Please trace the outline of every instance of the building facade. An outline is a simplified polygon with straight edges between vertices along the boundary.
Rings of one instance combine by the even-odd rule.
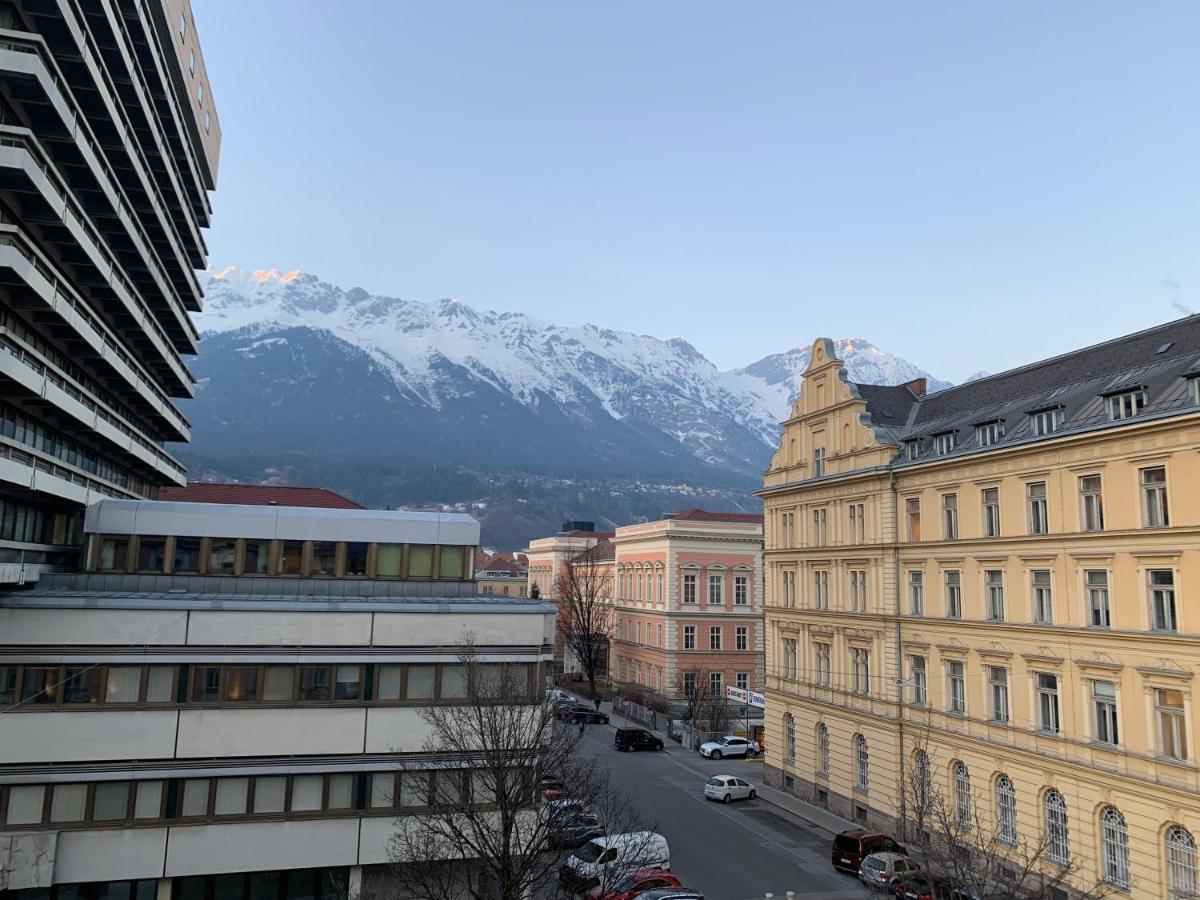
[[[0,518],[0,583],[29,581],[72,560],[80,539],[83,506],[102,497],[147,497],[160,485],[184,483],[184,469],[162,442],[189,440],[189,425],[173,399],[193,396],[193,379],[181,357],[197,352],[197,332],[188,315],[201,309],[201,288],[195,271],[207,265],[202,229],[209,224],[219,156],[220,129],[189,6],[185,0],[119,4],[104,0],[92,6],[14,1],[0,6],[0,180]]]
[[[497,554],[492,557],[480,550],[476,555],[476,581],[478,594],[494,594],[503,596],[524,597],[528,596],[528,569],[522,557],[516,557],[506,554]]]
[[[910,823],[915,777],[997,836],[1000,846],[1045,846],[1042,866],[1070,866],[1073,885],[1173,899],[1194,896],[1198,886],[1195,836],[1200,828],[1194,685],[1200,666],[1200,619],[1187,599],[1200,578],[1200,510],[1190,501],[1200,470],[1200,317],[1193,317],[930,395],[919,382],[894,388],[851,384],[828,341],[820,339],[762,489],[767,525],[768,781],[849,817],[899,831]]]
[[[612,540],[615,550],[615,586],[612,666],[614,680],[623,686],[637,686],[668,700],[678,700],[700,685],[712,696],[723,696],[729,685],[757,691],[762,687],[764,670],[763,619],[762,516],[690,510],[656,521],[618,528]]]
[[[531,703],[540,700],[553,637],[553,606],[476,594],[468,560],[478,542],[478,523],[464,515],[105,500],[87,512],[88,572],[45,575],[35,588],[0,594],[0,866],[9,900],[62,900],[97,897],[125,900],[344,900],[383,877],[397,816],[420,815],[434,779],[450,778],[477,798],[469,760],[428,753],[423,708],[465,701],[461,643],[470,635],[477,661],[494,667],[508,685],[525,685]]]

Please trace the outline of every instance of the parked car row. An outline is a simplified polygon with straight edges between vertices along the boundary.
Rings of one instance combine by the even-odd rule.
[[[561,866],[559,876],[560,883],[569,889],[584,891],[587,900],[679,900],[704,900],[703,893],[686,887],[671,871],[670,850],[665,837],[653,832],[634,832],[593,837],[579,847]]]
[[[861,829],[851,829],[836,835],[832,848],[832,862],[835,868],[854,873],[864,885],[875,890],[881,890],[901,900],[934,900],[939,897],[954,900],[1006,900],[1011,895],[1007,891],[955,884],[950,879],[925,870],[919,862],[909,859],[907,848],[888,835]]]

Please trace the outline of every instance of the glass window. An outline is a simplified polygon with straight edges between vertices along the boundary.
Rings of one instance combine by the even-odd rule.
[[[1128,833],[1124,816],[1112,806],[1105,808],[1101,814],[1101,824],[1104,880],[1126,890],[1130,887],[1130,866]]]
[[[1006,668],[991,666],[989,670],[989,682],[991,697],[991,707],[992,721],[999,723],[1008,723],[1009,716],[1008,672]]]
[[[988,537],[997,537],[1000,533],[1000,513],[999,492],[998,488],[989,488],[982,491],[983,520],[983,536]]]
[[[156,572],[160,573],[165,571],[166,541],[165,537],[142,536],[139,538],[136,568],[138,572]]]
[[[723,575],[714,573],[708,576],[708,603],[711,605],[719,605],[723,603]]]
[[[291,811],[313,811],[322,809],[324,780],[322,775],[297,775],[292,778]]]
[[[1004,597],[1003,570],[990,570],[985,573],[987,586],[988,600],[988,618],[998,621],[1005,619]]]
[[[337,543],[329,541],[312,541],[312,565],[310,574],[314,576],[334,576],[336,572],[336,553]]]
[[[431,578],[433,573],[433,548],[429,545],[409,545],[409,555],[408,578]]]
[[[71,704],[97,704],[100,699],[100,684],[101,668],[96,665],[81,667],[65,667],[65,682],[63,686],[63,702]]]
[[[376,573],[379,577],[399,577],[401,573],[402,547],[398,544],[379,544],[377,548]]]
[[[1028,483],[1026,487],[1028,505],[1030,533],[1035,535],[1046,534],[1048,530],[1048,519],[1047,490],[1045,482]]]
[[[216,778],[216,790],[214,804],[214,815],[242,815],[246,813],[249,788],[249,779],[244,777]]]
[[[335,700],[357,700],[360,696],[360,667],[356,665],[338,665],[336,671]]]
[[[245,540],[243,568],[244,574],[269,574],[269,561],[270,541]]]
[[[304,545],[304,541],[283,541],[280,546],[280,554],[277,567],[279,574],[295,576],[299,576],[302,572]]]
[[[917,616],[923,615],[923,572],[919,571],[911,571],[909,577],[910,611],[912,615]]]
[[[199,573],[200,547],[201,543],[200,538],[192,537],[176,537],[173,560],[172,572],[180,574]]]
[[[1057,676],[1040,672],[1037,676],[1037,688],[1039,711],[1039,726],[1042,731],[1057,734],[1060,730],[1058,683]]]
[[[1114,745],[1119,744],[1119,730],[1116,689],[1115,683],[1104,681],[1092,681],[1092,694],[1094,714],[1094,737],[1099,742]]]
[[[130,543],[128,536],[106,536],[101,540],[99,567],[100,571],[125,571],[127,567]]]
[[[399,776],[400,784],[400,807],[421,807],[428,805],[430,788],[430,772],[401,772]]]
[[[934,447],[936,455],[946,455],[953,451],[957,445],[957,436],[956,432],[945,432],[945,433],[934,435]]]
[[[464,548],[460,546],[442,546],[440,556],[440,578],[460,579],[464,577]]]
[[[1063,422],[1063,412],[1061,408],[1052,409],[1039,411],[1031,414],[1035,436],[1043,436],[1059,431]]]
[[[229,702],[253,702],[258,700],[258,666],[226,666],[224,672],[224,699]]]
[[[1155,692],[1159,726],[1160,753],[1165,757],[1182,760],[1188,759],[1187,729],[1186,725],[1184,701],[1182,692],[1177,690],[1160,689]]]
[[[300,699],[308,701],[331,700],[331,670],[329,666],[301,666],[300,673]]]
[[[391,772],[375,773],[371,775],[370,808],[389,808],[393,806],[393,796],[395,784],[395,774]]]
[[[1017,811],[1015,790],[1012,780],[1006,775],[1002,774],[996,778],[997,837],[1000,841],[1011,846],[1015,846],[1017,842]]]
[[[207,815],[208,805],[209,779],[191,779],[183,781],[183,795],[179,813],[183,817],[198,817]]]
[[[683,576],[683,598],[682,602],[688,604],[693,604],[697,603],[697,587],[698,575],[695,573],[685,573]]]
[[[208,574],[231,575],[235,573],[236,553],[236,541],[232,539],[225,539],[211,538],[207,569]]]
[[[369,544],[362,542],[349,542],[345,544],[346,550],[346,576],[365,576],[367,572],[367,557]]]
[[[6,824],[11,825],[19,825],[36,824],[42,822],[45,788],[41,785],[13,785],[8,788],[8,798]]]
[[[83,821],[85,817],[87,790],[87,784],[57,784],[53,786],[50,818],[51,822],[74,822]]]
[[[1126,392],[1108,397],[1108,403],[1110,420],[1115,421],[1129,418],[1137,415],[1144,409],[1146,402],[1146,394],[1144,390],[1139,389]]]
[[[463,699],[467,697],[467,667],[462,665],[442,665],[441,670],[441,683],[440,698],[445,699]]]
[[[943,532],[944,539],[951,540],[958,538],[958,520],[957,493],[942,494]]]
[[[1032,575],[1033,617],[1035,622],[1042,624],[1052,624],[1054,620],[1052,586],[1052,573],[1047,570],[1033,570]]]
[[[1004,436],[1004,424],[1001,422],[992,422],[976,426],[976,442],[979,447],[985,447],[993,445],[999,442]]]
[[[1094,627],[1110,627],[1111,623],[1108,584],[1108,574],[1106,570],[1087,570],[1085,574],[1089,607],[1089,624]]]
[[[1081,523],[1083,531],[1098,531],[1104,529],[1104,521],[1101,477],[1097,475],[1080,477],[1079,481],[1081,498]]]
[[[287,780],[285,776],[264,776],[255,778],[253,810],[256,814],[268,814],[283,813],[285,806]]]
[[[437,804],[445,806],[451,805],[456,806],[463,802],[463,784],[464,772],[457,770],[441,770],[434,773],[435,777],[434,781],[435,799]]]
[[[909,542],[917,542],[921,540],[921,526],[920,503],[919,498],[907,498],[906,503],[907,533],[907,538]]]
[[[13,666],[0,666],[0,705],[11,705],[17,702],[17,693],[16,689],[17,681],[17,667]]]
[[[21,704],[52,704],[57,701],[61,687],[59,683],[61,670],[57,667],[24,666],[21,689]]]
[[[264,681],[262,695],[263,700],[269,702],[288,702],[293,698],[294,667],[285,665],[269,665],[264,667]]]
[[[959,714],[965,713],[965,667],[963,662],[953,661],[947,664],[949,699],[949,708],[951,712]]]
[[[971,794],[970,777],[967,767],[961,762],[956,762],[953,768],[953,777],[955,797],[955,822],[958,827],[965,830],[970,830],[972,823]]]
[[[1165,838],[1169,895],[1172,900],[1184,900],[1195,897],[1200,891],[1200,878],[1198,872],[1196,842],[1189,830],[1180,825],[1175,825],[1168,830]]]
[[[408,666],[408,683],[406,694],[408,700],[430,700],[433,696],[434,677],[437,672],[437,666]]]
[[[957,570],[948,570],[945,574],[946,606],[946,616],[952,618],[960,618],[962,614],[961,585],[961,573]]]
[[[171,665],[156,665],[147,667],[146,703],[169,703],[174,702],[174,681],[175,667]]]
[[[1152,627],[1156,630],[1174,632],[1178,630],[1178,626],[1173,579],[1173,570],[1149,570]]]
[[[397,700],[401,698],[401,694],[403,667],[399,665],[381,665],[376,668],[377,679],[376,696],[377,700]]]
[[[1046,825],[1046,844],[1049,858],[1054,862],[1065,865],[1070,861],[1069,835],[1066,803],[1063,797],[1056,789],[1047,790],[1044,800],[1044,806]]]
[[[217,703],[220,699],[220,685],[221,669],[217,666],[194,666],[192,672],[193,681],[192,686],[193,701],[201,703]]]
[[[160,818],[162,814],[163,782],[157,780],[137,782],[134,812],[134,818],[139,820]]]
[[[139,700],[140,688],[141,668],[136,666],[114,666],[107,669],[107,682],[105,698],[105,703],[135,703]]]
[[[829,772],[830,760],[830,754],[829,735],[827,727],[824,723],[819,723],[817,729],[817,765],[819,773],[826,774]]]
[[[912,687],[912,705],[923,706],[927,703],[927,672],[926,659],[922,657],[911,657]]]
[[[1167,484],[1165,467],[1160,466],[1140,470],[1140,477],[1142,492],[1143,523],[1145,527],[1164,527],[1170,525],[1167,500]]]
[[[860,791],[867,791],[869,788],[869,752],[866,738],[859,734],[856,739],[857,786]]]
[[[355,776],[350,774],[334,774],[329,776],[327,808],[332,810],[345,809],[352,809],[354,805],[354,784]]]

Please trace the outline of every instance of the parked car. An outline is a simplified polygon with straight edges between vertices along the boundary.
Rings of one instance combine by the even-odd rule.
[[[572,695],[558,688],[549,688],[546,693],[547,700],[552,703],[575,703],[576,701]]]
[[[756,792],[752,784],[746,780],[732,775],[719,775],[711,778],[706,782],[704,790],[706,799],[713,799],[728,803],[735,799],[752,799],[756,798]]]
[[[935,900],[935,885],[930,876],[924,873],[916,873],[901,878],[895,881],[891,889],[891,893],[900,900]],[[944,896],[939,892],[937,896]]]
[[[857,874],[863,860],[868,855],[879,852],[890,852],[907,855],[907,849],[886,834],[870,832],[865,829],[851,829],[838,834],[834,839],[832,846],[832,864],[837,868]]]
[[[653,832],[634,832],[593,838],[578,849],[564,862],[559,871],[559,881],[568,887],[582,891],[614,878],[631,869],[653,869],[670,870],[670,850],[665,837]]]
[[[695,889],[687,888],[669,888],[652,890],[638,896],[638,900],[705,900],[705,896]]]
[[[575,703],[564,706],[556,710],[556,717],[576,724],[583,722],[605,724],[609,724],[609,715],[586,704]]]
[[[617,750],[630,752],[641,750],[652,750],[661,751],[664,747],[663,741],[645,729],[639,728],[624,727],[615,729],[614,744]]]
[[[893,852],[880,852],[867,855],[863,860],[858,873],[860,881],[869,888],[891,890],[896,881],[921,870],[920,864],[899,853]]]
[[[544,800],[550,801],[562,799],[566,792],[566,787],[560,779],[555,776],[549,775],[544,775],[542,779],[542,796]]]
[[[757,752],[757,747],[752,742],[745,738],[733,736],[726,736],[716,741],[706,742],[700,746],[699,751],[702,756],[713,759],[720,759],[724,757],[754,757]]]
[[[960,886],[952,889],[948,893],[949,900],[1011,900],[1012,892],[995,886],[991,888]]]
[[[590,900],[630,900],[643,897],[647,891],[666,888],[679,888],[683,885],[671,872],[658,869],[636,869],[618,878],[607,890],[598,886],[591,889],[586,896]]]
[[[550,846],[559,849],[575,849],[595,838],[605,835],[605,830],[598,816],[594,814],[574,812],[552,820],[549,824],[547,830]]]

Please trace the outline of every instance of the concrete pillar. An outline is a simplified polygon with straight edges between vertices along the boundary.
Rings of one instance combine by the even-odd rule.
[[[362,892],[362,888],[363,874],[361,865],[350,866],[348,877],[348,896],[349,900],[354,900],[360,896]],[[157,900],[164,900],[161,897]]]
[[[172,900],[172,894],[173,878],[161,878],[157,880],[156,900]]]

